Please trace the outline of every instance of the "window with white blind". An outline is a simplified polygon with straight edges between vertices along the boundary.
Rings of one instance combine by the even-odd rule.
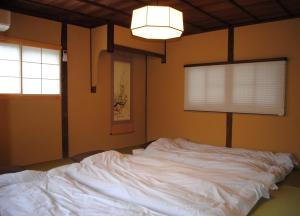
[[[185,85],[184,106],[185,110],[206,111],[226,112],[268,114],[284,115],[285,109],[285,82],[286,60],[279,60],[275,61],[247,63],[242,63],[202,66],[185,66]]]
[[[49,49],[6,43],[0,43],[0,94],[28,94],[49,95],[53,94],[55,95],[60,94],[60,50]]]

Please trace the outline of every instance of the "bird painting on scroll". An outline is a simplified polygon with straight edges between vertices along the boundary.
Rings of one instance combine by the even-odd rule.
[[[113,64],[114,69],[113,70],[113,121],[130,121],[131,115],[131,66],[130,62],[124,61],[120,61],[116,60]]]

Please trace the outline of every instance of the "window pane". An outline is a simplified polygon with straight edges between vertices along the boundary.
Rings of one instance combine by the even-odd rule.
[[[59,80],[42,80],[42,94],[60,94],[60,84]]]
[[[20,49],[19,45],[13,44],[4,43],[0,43],[0,59],[13,60],[20,60]]]
[[[43,64],[42,67],[42,78],[49,79],[60,79],[60,66],[58,65],[51,65]]]
[[[4,60],[0,60],[0,76],[7,76],[16,77],[20,77],[20,62],[18,61],[12,61]]]
[[[58,50],[46,49],[42,49],[42,61],[43,63],[52,64],[59,64],[60,62],[59,55],[60,57],[60,51]]]
[[[21,89],[20,80],[20,78],[1,77],[0,78],[0,93],[20,93]]]
[[[41,48],[37,48],[33,47],[23,46],[22,49],[22,61],[30,62],[41,63]]]
[[[24,78],[41,78],[41,64],[34,63],[30,63],[24,62],[22,64],[22,70],[23,74],[22,74]]]
[[[41,94],[41,79],[28,79],[24,78],[23,81],[23,94]]]

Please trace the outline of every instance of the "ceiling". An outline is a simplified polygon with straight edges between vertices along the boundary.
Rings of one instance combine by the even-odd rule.
[[[86,27],[93,27],[102,25],[110,22],[119,25],[126,27],[130,27],[131,17],[132,10],[145,5],[166,5],[171,6],[183,12],[184,16],[184,34],[186,35],[210,31],[227,28],[231,26],[237,26],[267,22],[278,20],[300,17],[300,0],[159,0],[161,1],[153,0],[0,0],[0,8],[34,16],[40,17],[68,23]]]

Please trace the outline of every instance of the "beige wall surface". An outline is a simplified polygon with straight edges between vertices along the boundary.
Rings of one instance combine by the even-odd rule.
[[[0,98],[0,166],[13,165],[22,165],[57,159],[61,157],[61,152],[60,101],[59,97],[45,96],[2,96]],[[60,32],[61,24],[57,22],[32,17],[14,13],[12,13],[12,18],[11,28],[6,32],[1,33],[0,36],[5,36],[45,43],[60,46]]]
[[[128,134],[110,136],[111,108],[111,79],[111,54],[104,52],[99,55],[96,63],[98,81],[96,94],[90,94],[90,40],[89,29],[68,25],[68,59],[69,111],[69,141],[70,155],[98,149],[108,149],[139,144],[145,142],[145,57],[135,55],[131,56],[133,60],[133,114],[135,132]],[[42,96],[0,96],[0,166],[13,165],[24,165],[57,159],[61,158],[61,106],[60,97]],[[16,38],[28,41],[60,46],[60,38],[61,24],[56,22],[24,15],[12,13],[12,24],[10,30],[0,34],[7,38]],[[102,44],[93,44],[96,48]]]
[[[101,53],[98,60],[98,78],[97,93],[94,94],[90,93],[90,87],[89,30],[84,28],[69,25],[68,32],[68,62],[69,108],[69,129],[70,155],[74,155],[80,153],[93,150],[118,148],[126,146],[141,144],[145,141],[145,57],[135,55],[131,56],[133,60],[133,114],[135,131],[133,133],[121,135],[110,135],[111,113],[111,54],[104,52]]]
[[[291,152],[297,155],[298,159],[300,159],[300,106],[300,43],[300,19],[293,19],[284,21],[241,27],[236,29],[235,52],[235,59],[239,60],[244,59],[260,58],[279,57],[288,57],[287,70],[287,112],[286,117],[247,115],[234,114],[233,123],[233,146],[284,152]]]
[[[149,58],[148,67],[148,140],[155,139],[161,137],[184,137],[201,142],[222,146],[225,142],[225,121],[226,117],[224,114],[203,112],[184,112],[184,64],[213,62],[218,61],[227,61],[227,30],[209,33],[183,37],[180,40],[167,42],[167,63],[162,65],[158,59]]]
[[[146,50],[152,52],[161,53],[159,54],[164,54],[164,42],[159,40],[149,40],[134,36],[132,36],[131,31],[130,29],[116,25],[115,24],[114,31],[115,36],[114,39],[114,43],[118,45],[128,46],[128,47]]]
[[[226,115],[221,113],[199,112],[184,112],[183,109],[184,100],[183,96],[184,90],[184,69],[182,65],[192,63],[202,63],[227,60],[227,31],[217,31],[208,33],[191,36],[183,37],[180,41],[167,43],[167,64],[160,64],[160,62],[152,59],[149,61],[148,116],[148,140],[164,136],[171,137],[185,137],[202,143],[206,143],[225,146],[226,132]],[[240,147],[275,151],[290,152],[296,154],[300,159],[300,135],[299,131],[300,125],[300,102],[298,93],[300,92],[300,75],[299,71],[300,65],[300,19],[293,19],[284,21],[248,26],[237,28],[235,31],[235,60],[259,58],[288,57],[287,116],[282,117],[259,115],[233,114],[233,147]]]
[[[16,13],[11,13],[11,25],[9,30],[5,32],[1,32],[0,35],[14,37],[22,39],[29,40],[56,45],[60,45],[60,38],[61,24],[58,22],[48,20],[25,15]]]
[[[90,94],[90,70],[89,29],[68,25],[68,45],[69,129],[70,155],[92,150],[115,148],[143,143],[145,136],[145,76],[146,72],[145,57],[133,55],[133,107],[135,132],[128,134],[110,136],[111,108],[111,55],[103,51],[96,62],[98,82],[96,94]],[[227,61],[227,30],[198,34],[167,42],[167,64],[161,64],[160,59],[148,57],[148,140],[164,137],[185,137],[203,143],[224,146],[226,137],[226,115],[221,113],[203,112],[183,112],[184,64]],[[238,114],[234,114],[233,121],[233,146],[266,150],[292,152],[300,158],[300,134],[298,130],[300,122],[300,102],[298,94],[300,86],[299,68],[300,56],[300,19],[282,21],[250,26],[240,27],[235,30],[235,59],[266,58],[284,56],[288,57],[287,117]],[[59,97],[35,97],[31,96],[17,97],[6,97],[0,96],[0,165],[22,165],[61,158],[61,106]],[[12,28],[1,35],[46,43],[60,45],[60,23],[18,14],[12,12]],[[126,37],[119,37],[122,44],[133,42]],[[154,50],[159,50],[161,46],[154,46]]]

